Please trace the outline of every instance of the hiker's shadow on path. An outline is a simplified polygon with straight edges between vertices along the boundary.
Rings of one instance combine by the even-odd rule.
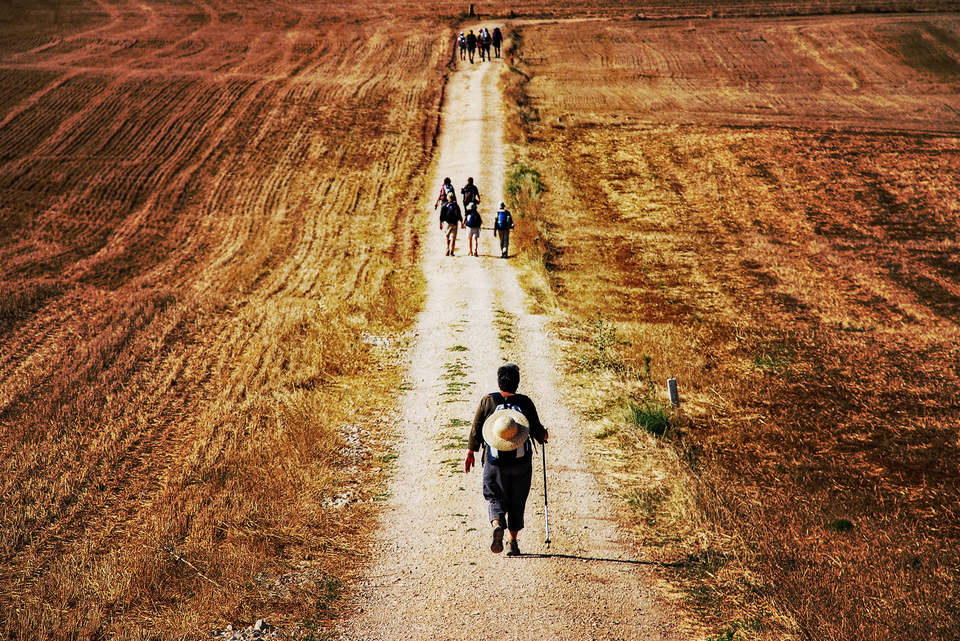
[[[534,554],[524,553],[515,558],[526,559],[563,559],[590,562],[616,563],[634,565],[642,565],[660,567],[682,567],[690,564],[690,561],[665,562],[614,558],[609,558],[593,557],[549,552],[547,553]]]

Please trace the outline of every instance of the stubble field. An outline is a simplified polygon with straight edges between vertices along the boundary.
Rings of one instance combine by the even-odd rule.
[[[381,346],[409,326],[418,304],[414,265],[419,219],[414,210],[433,143],[454,20],[466,7],[451,3],[115,3],[5,2],[0,17],[0,503],[0,632],[8,638],[176,638],[264,616],[310,628],[329,618],[364,549],[363,522],[382,486],[378,470],[387,454],[399,366]],[[957,259],[960,43],[954,14],[775,17],[782,14],[850,13],[852,8],[827,4],[664,5],[521,3],[478,10],[517,18],[524,127],[516,129],[516,158],[539,169],[548,190],[519,223],[530,255],[542,257],[550,293],[581,350],[601,352],[572,374],[585,377],[585,411],[608,419],[596,452],[642,544],[693,555],[678,580],[704,618],[741,635],[811,638],[952,638],[958,634],[957,486],[960,265]],[[683,401],[667,439],[648,440],[611,419],[623,402],[659,398],[667,375],[679,379]],[[669,449],[682,459],[679,475],[698,511],[681,523],[670,510],[674,490],[628,460],[653,459]],[[903,6],[875,1],[860,10],[957,10],[948,3]],[[520,20],[580,17],[617,20],[523,26]],[[699,19],[710,14],[764,18]]]
[[[686,552],[693,563],[675,577],[687,586],[689,602],[723,634],[873,639],[958,637],[958,453],[960,338],[960,185],[955,168],[960,162],[960,24],[955,14],[560,23],[521,26],[513,90],[519,97],[518,158],[538,172],[546,190],[528,207],[529,247],[544,263],[542,300],[558,305],[573,351],[570,373],[584,384],[580,400],[586,416],[597,419],[595,454],[641,540],[663,547],[665,557]],[[664,408],[671,422],[664,437],[652,439],[643,426],[651,408]],[[677,377],[683,402],[678,410],[664,407],[666,379]],[[662,482],[663,460],[677,460],[678,490]],[[706,521],[690,518],[691,505]]]
[[[375,444],[390,432],[383,405],[396,388],[397,366],[374,355],[394,331],[407,325],[418,302],[412,268],[418,240],[412,210],[433,143],[449,52],[440,19],[398,19],[371,5],[84,2],[4,3],[0,34],[0,441],[4,450],[0,486],[0,636],[7,638],[175,638],[260,617],[307,622],[324,620],[363,544],[354,530],[379,490]]]

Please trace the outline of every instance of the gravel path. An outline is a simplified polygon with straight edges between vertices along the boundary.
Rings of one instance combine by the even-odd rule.
[[[467,257],[467,241],[461,229],[455,257],[445,257],[443,236],[437,227],[437,214],[432,211],[421,258],[429,293],[411,354],[410,390],[405,398],[402,440],[373,560],[352,617],[342,621],[338,631],[342,639],[501,639],[684,639],[679,619],[670,606],[651,566],[631,560],[631,550],[622,543],[612,509],[590,473],[581,443],[583,437],[574,413],[563,405],[551,339],[543,317],[529,315],[510,260],[501,260],[491,231],[482,232],[480,257]],[[477,403],[484,394],[496,390],[496,368],[508,359],[521,365],[521,391],[532,397],[552,438],[547,448],[550,548],[545,545],[542,470],[537,462],[527,513],[527,528],[520,536],[521,557],[511,558],[489,552],[490,528],[480,491],[481,471],[462,474],[464,444]],[[461,63],[448,87],[433,188],[449,175],[458,191],[472,175],[481,190],[485,228],[492,226],[493,211],[501,199],[506,166],[502,141],[502,116],[496,76],[506,68],[502,60],[484,63]]]

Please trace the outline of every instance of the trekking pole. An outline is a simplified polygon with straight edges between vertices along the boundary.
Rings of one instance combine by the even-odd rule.
[[[544,508],[545,522],[546,536],[545,543],[548,549],[549,549],[551,543],[549,529],[548,505],[547,496],[547,485],[546,464],[545,441],[542,445],[543,459],[543,470],[544,482],[543,486],[544,492]]]

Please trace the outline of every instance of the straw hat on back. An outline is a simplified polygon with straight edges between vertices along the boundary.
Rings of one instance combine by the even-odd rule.
[[[512,409],[502,409],[495,412],[485,420],[482,429],[482,434],[485,442],[498,451],[513,451],[517,449],[529,438],[530,432],[529,420],[520,412]]]

